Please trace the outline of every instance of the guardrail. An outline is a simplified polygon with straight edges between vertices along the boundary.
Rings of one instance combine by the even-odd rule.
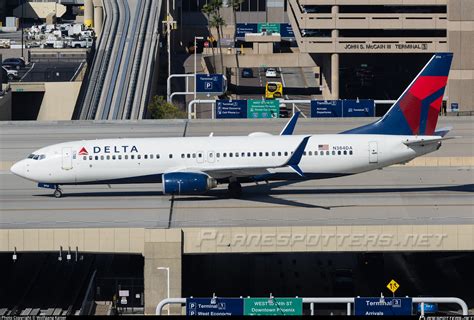
[[[347,315],[351,315],[352,306],[355,302],[355,297],[342,297],[338,298],[330,297],[309,297],[305,298],[302,298],[302,302],[310,305],[311,315],[314,315],[314,304],[344,304],[347,306],[346,309]],[[456,297],[412,297],[412,304],[421,303],[421,317],[424,317],[424,303],[450,303],[459,305],[461,308],[463,317],[468,315],[468,309],[467,305],[464,300]],[[164,306],[171,304],[179,304],[181,305],[186,304],[187,298],[168,298],[163,300],[162,300],[157,304],[155,312],[156,315],[161,315],[162,310]],[[379,298],[384,299],[384,296]]]
[[[197,104],[212,104],[212,108],[211,119],[216,119],[216,105],[219,100],[204,99],[197,99],[189,102],[187,110],[188,119],[191,119],[196,116],[197,112]],[[300,111],[296,104],[311,104],[311,102],[315,100],[304,99],[300,100],[283,99],[279,99],[279,103],[285,104],[287,103],[292,104],[292,114],[294,114],[297,110]],[[377,104],[393,104],[398,100],[374,100],[374,109],[373,116],[376,117],[376,108]],[[173,95],[186,95],[195,93],[193,92],[176,92],[171,95],[169,100],[172,101]],[[170,77],[167,81],[170,82]]]

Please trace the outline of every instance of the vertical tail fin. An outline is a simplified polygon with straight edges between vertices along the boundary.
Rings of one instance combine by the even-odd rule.
[[[385,115],[381,119],[374,123],[347,131],[343,132],[345,134],[377,134],[400,135],[433,135],[435,130],[447,80],[453,56],[453,53],[439,53],[434,55]]]

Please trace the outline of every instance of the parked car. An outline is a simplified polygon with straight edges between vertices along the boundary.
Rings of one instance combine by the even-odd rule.
[[[13,68],[19,70],[25,67],[25,61],[21,58],[8,58],[4,60],[3,59],[2,66],[8,66],[11,68]]]
[[[6,71],[7,77],[9,80],[14,80],[18,78],[19,77],[18,75],[18,71],[16,70],[5,68],[7,67],[2,66],[2,70],[3,69]]]
[[[85,38],[87,39],[78,40],[80,39],[75,39],[68,42],[69,47],[74,48],[88,48],[92,47],[93,43],[93,39],[91,38]]]
[[[268,68],[266,71],[265,76],[268,78],[273,78],[277,77],[277,73],[276,69],[272,68]]]
[[[250,68],[244,68],[243,70],[242,68],[241,77],[244,78],[252,78],[254,77],[253,72],[254,71]]]

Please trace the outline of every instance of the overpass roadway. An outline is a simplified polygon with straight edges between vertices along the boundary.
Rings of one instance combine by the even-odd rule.
[[[217,226],[222,227],[351,225],[400,224],[430,225],[474,223],[474,201],[473,146],[474,134],[471,118],[442,118],[440,126],[450,123],[454,125],[453,135],[459,135],[463,138],[446,141],[439,151],[416,160],[404,166],[396,166],[359,175],[335,179],[309,181],[292,184],[275,182],[267,184],[245,186],[242,199],[226,199],[224,185],[203,196],[181,196],[173,198],[161,194],[161,185],[152,184],[147,185],[79,186],[68,186],[64,188],[65,198],[53,199],[50,190],[39,189],[32,183],[11,175],[8,170],[10,165],[32,151],[43,146],[69,140],[121,137],[172,136],[204,136],[212,132],[216,135],[248,134],[253,131],[278,132],[284,123],[283,119],[271,121],[178,121],[113,122],[5,123],[0,124],[1,150],[1,209],[0,228],[61,228],[120,227],[171,228]],[[331,120],[301,119],[296,133],[321,133],[336,132],[368,122],[370,119],[349,119]]]
[[[153,84],[152,80],[157,54],[159,18],[161,5],[161,1],[143,0],[132,0],[122,1],[114,0],[104,2],[104,22],[103,29],[91,67],[84,81],[84,85],[80,95],[74,116],[75,119],[94,119],[98,120],[131,119],[141,119],[144,115],[148,100],[153,90]]]

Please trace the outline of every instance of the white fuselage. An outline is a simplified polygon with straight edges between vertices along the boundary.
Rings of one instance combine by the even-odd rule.
[[[24,159],[13,166],[12,171],[20,176],[39,183],[64,184],[131,183],[160,182],[162,173],[178,171],[197,172],[215,171],[213,177],[221,181],[228,181],[229,179],[250,177],[263,174],[261,170],[256,171],[250,168],[265,166],[269,168],[265,172],[269,179],[303,179],[288,167],[278,167],[286,162],[305,136],[299,135],[277,136],[266,134],[253,134],[249,136],[219,137],[150,138],[89,140],[62,143],[46,147],[34,152],[35,155],[43,155],[42,159]],[[438,149],[440,144],[410,147],[402,142],[414,136],[329,134],[327,135],[311,135],[299,165],[306,179],[318,179],[359,173],[407,161]],[[219,169],[230,167],[240,169],[227,171]]]

